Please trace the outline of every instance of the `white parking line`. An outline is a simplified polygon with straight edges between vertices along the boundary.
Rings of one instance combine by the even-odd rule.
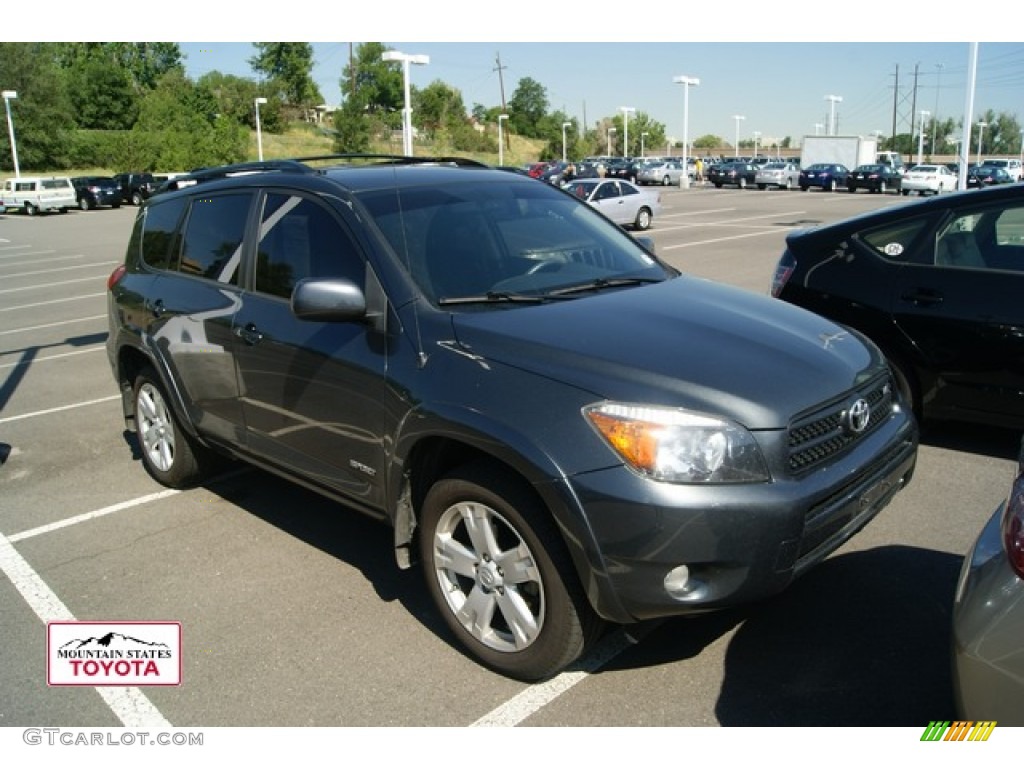
[[[31,245],[14,245],[10,246],[5,246],[0,249],[0,251],[4,251],[20,249],[31,248]],[[31,254],[22,253],[17,254],[0,255],[0,260],[12,257],[24,257]],[[48,250],[35,251],[36,254],[42,254],[55,253],[55,249],[46,249]]]
[[[578,664],[578,669],[561,673],[551,680],[531,686],[471,724],[471,727],[512,727],[524,721],[606,664],[622,652],[637,644],[662,622],[652,622],[627,630],[623,628],[617,629],[606,637],[584,658]]]
[[[179,494],[182,491],[175,489],[167,489],[154,493],[68,518],[6,537],[9,542],[16,543],[40,535],[48,533],[144,504]]]
[[[105,262],[82,264],[73,266],[53,268],[45,270],[41,270],[3,275],[4,279],[18,278],[43,274],[51,274],[55,272],[102,267],[121,263],[117,261],[107,261]]]
[[[42,284],[9,289],[0,290],[0,294],[6,294],[30,290],[38,290],[52,288],[52,287],[84,282],[91,282],[104,283],[106,276],[95,277],[81,278],[56,282],[47,282]]]
[[[106,315],[93,315],[80,318],[73,319],[27,327],[18,328],[0,331],[0,336],[25,332],[29,332],[51,328],[63,325],[72,324],[106,318]]]
[[[102,292],[46,301],[27,304],[10,307],[0,307],[0,312],[7,312],[56,304],[105,296],[106,294]]]
[[[4,257],[0,256],[0,267],[8,267],[43,264],[57,261],[80,260],[86,257],[82,254],[55,257],[44,259],[39,259],[33,258],[28,260],[16,262],[9,262],[3,263]],[[23,257],[29,254],[18,254],[19,257]]]
[[[8,363],[0,364],[0,369],[21,367],[33,365],[37,363],[51,361],[73,356],[101,351],[106,347],[102,345],[80,350],[19,361],[14,363]]]
[[[698,241],[671,246],[664,246],[658,249],[660,253],[666,251],[700,246],[708,244],[768,235],[778,235],[780,230],[772,229],[732,236]]]
[[[47,415],[72,409],[107,402],[114,400],[120,399],[120,394],[106,397],[52,408],[9,417],[4,418],[0,418],[0,424],[7,423]]]
[[[0,533],[0,568],[40,620],[45,624],[51,621],[74,621],[75,617],[30,565],[15,549],[7,538]],[[125,727],[169,728],[173,727],[137,687],[103,687],[94,688]]]

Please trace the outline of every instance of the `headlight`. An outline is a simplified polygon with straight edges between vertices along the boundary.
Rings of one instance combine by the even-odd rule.
[[[694,413],[686,410],[617,403],[603,403],[584,408],[583,413],[590,423],[614,451],[633,469],[656,480],[677,483],[748,483],[769,481],[768,471],[759,447],[750,432],[735,422]]]

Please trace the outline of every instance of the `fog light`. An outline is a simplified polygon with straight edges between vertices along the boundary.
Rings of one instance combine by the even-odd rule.
[[[690,577],[689,568],[685,565],[680,565],[667,573],[664,579],[664,586],[666,590],[675,597],[684,597],[689,591],[689,585]]]

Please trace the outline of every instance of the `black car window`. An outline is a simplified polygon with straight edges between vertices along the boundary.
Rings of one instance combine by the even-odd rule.
[[[332,214],[319,202],[293,194],[271,193],[266,196],[261,219],[255,270],[255,290],[283,298],[289,298],[296,283],[304,278],[344,277],[361,286],[364,274],[363,262],[354,242]]]
[[[935,262],[938,266],[982,269],[1024,271],[1024,204],[993,209],[966,212],[951,221],[936,241]]]
[[[180,258],[177,267],[180,272],[230,284],[235,282],[238,274],[244,233],[253,194],[248,193],[197,194],[192,200],[183,236]]]
[[[184,197],[162,201],[149,206],[145,211],[142,229],[142,259],[147,265],[159,269],[167,269],[171,252],[177,254],[177,248],[172,248],[178,224],[186,207],[187,201]]]
[[[862,231],[859,235],[859,239],[870,247],[880,256],[888,260],[896,262],[909,262],[914,241],[920,236],[928,222],[928,217],[919,217],[908,220],[901,220],[875,229]]]

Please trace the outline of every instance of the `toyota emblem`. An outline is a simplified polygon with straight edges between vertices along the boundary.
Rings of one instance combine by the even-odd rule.
[[[862,398],[854,402],[847,413],[846,424],[850,432],[854,434],[858,434],[864,431],[868,426],[870,419],[870,407],[867,401]]]

